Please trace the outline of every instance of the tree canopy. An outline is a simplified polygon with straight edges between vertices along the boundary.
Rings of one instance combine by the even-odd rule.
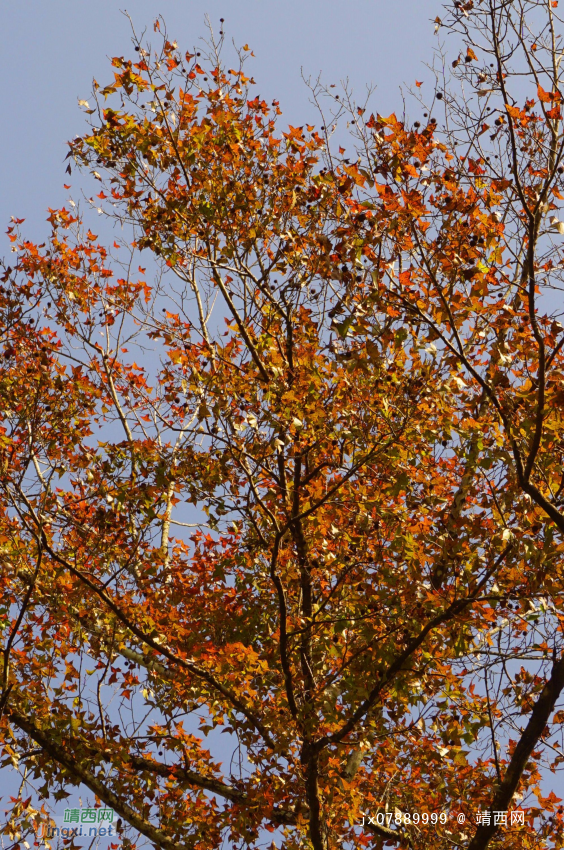
[[[548,786],[563,760],[561,696],[564,684],[564,329],[562,325],[564,135],[562,131],[561,22],[552,0],[454,2],[435,23],[460,53],[436,64],[436,88],[418,82],[404,115],[383,116],[345,90],[313,86],[320,126],[284,127],[279,106],[256,97],[242,48],[235,69],[223,64],[221,42],[184,53],[157,20],[153,46],[134,37],[134,56],[113,58],[114,81],[94,86],[89,131],[69,144],[69,164],[94,176],[100,191],[92,203],[116,224],[114,240],[101,240],[75,205],[50,211],[50,236],[43,245],[28,241],[20,219],[8,228],[15,255],[2,270],[0,390],[1,742],[5,763],[18,767],[25,781],[3,828],[16,846],[50,817],[35,799],[61,800],[80,784],[118,814],[120,843],[129,848],[144,838],[163,850],[259,847],[269,832],[285,850],[376,847],[484,849],[564,847],[561,801]],[[477,813],[524,811],[523,821],[477,820]],[[349,149],[334,143],[335,134],[347,122]]]

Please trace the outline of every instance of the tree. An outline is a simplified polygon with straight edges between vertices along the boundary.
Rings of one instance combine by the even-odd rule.
[[[74,209],[51,210],[51,236],[43,246],[26,241],[16,220],[9,231],[17,258],[4,268],[1,294],[2,502],[0,527],[3,643],[1,739],[5,758],[41,784],[38,796],[58,800],[80,782],[118,815],[122,844],[132,846],[130,827],[164,849],[258,846],[268,829],[289,849],[361,846],[501,848],[564,847],[562,809],[541,784],[543,771],[563,764],[559,703],[564,685],[563,491],[564,330],[558,321],[564,225],[557,214],[564,191],[558,3],[541,0],[457,2],[437,24],[463,46],[449,76],[441,71],[423,122],[376,115],[329,89],[313,88],[320,106],[347,115],[356,153],[332,150],[329,116],[323,125],[276,130],[280,107],[253,96],[243,65],[225,70],[213,41],[208,56],[181,52],[164,30],[158,51],[135,39],[136,61],[114,57],[114,83],[95,87],[90,132],[70,143],[70,157],[99,180],[105,213],[136,234],[105,248]],[[46,818],[21,791],[4,829],[16,841]],[[220,765],[205,744],[224,732],[234,757]],[[525,821],[505,825],[492,815],[522,807]]]

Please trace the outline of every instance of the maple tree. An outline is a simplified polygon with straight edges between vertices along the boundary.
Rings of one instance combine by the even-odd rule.
[[[564,259],[558,210],[564,194],[558,3],[541,0],[455,2],[438,24],[464,45],[419,121],[375,115],[329,88],[313,90],[321,106],[348,117],[355,154],[332,148],[330,114],[324,125],[280,129],[280,107],[253,95],[242,52],[236,70],[223,67],[214,41],[207,56],[181,52],[157,21],[162,40],[156,51],[135,40],[136,59],[114,58],[114,82],[95,88],[90,131],[70,144],[70,158],[100,181],[99,208],[135,234],[105,247],[74,208],[50,210],[51,237],[44,245],[27,241],[18,220],[8,230],[17,256],[2,274],[0,396],[2,400],[0,549],[2,593],[1,726],[4,763],[16,766],[42,799],[61,800],[80,784],[118,814],[120,842],[129,848],[142,836],[164,849],[260,846],[268,831],[288,850],[358,846],[512,848],[564,847],[562,806],[542,777],[563,763],[561,694],[564,687],[564,441],[564,330],[558,320]],[[15,845],[49,818],[22,788],[3,828]],[[508,811],[523,808],[524,823],[475,822],[476,811]],[[219,740],[232,761],[212,754]]]

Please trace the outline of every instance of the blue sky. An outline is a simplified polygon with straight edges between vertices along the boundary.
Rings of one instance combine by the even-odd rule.
[[[378,86],[372,103],[383,115],[403,108],[398,86],[427,78],[427,87],[432,83],[422,64],[432,59],[432,51],[437,42],[432,21],[441,10],[440,3],[418,0],[283,0],[239,0],[235,3],[216,0],[135,0],[128,5],[124,0],[25,0],[19,3],[3,3],[0,12],[0,112],[4,123],[0,141],[1,182],[0,223],[6,226],[11,215],[27,218],[30,235],[45,235],[46,208],[63,204],[68,194],[63,190],[65,142],[86,128],[76,99],[89,97],[93,76],[100,82],[112,79],[108,56],[132,54],[130,25],[122,10],[127,9],[138,31],[151,28],[156,15],[163,14],[171,36],[187,49],[206,33],[205,15],[217,30],[220,17],[225,17],[226,33],[240,45],[248,43],[256,55],[250,66],[262,97],[278,99],[289,124],[319,123],[301,74],[316,76],[320,71],[325,82],[337,84],[346,77],[360,97],[369,82]]]

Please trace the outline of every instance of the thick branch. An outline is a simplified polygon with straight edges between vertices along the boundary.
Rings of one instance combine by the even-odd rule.
[[[180,783],[185,783],[208,791],[243,806],[256,807],[256,801],[245,793],[230,785],[212,777],[204,776],[198,772],[175,766],[170,766],[145,757],[137,756],[132,756],[130,763],[135,770],[150,772],[165,778],[173,777]],[[280,825],[296,825],[298,818],[296,809],[274,809],[267,815],[273,822]],[[305,807],[300,806],[297,811],[305,813]]]
[[[107,806],[112,808],[132,826],[157,846],[169,850],[189,850],[190,845],[172,841],[165,832],[152,824],[124,802],[123,798],[115,793],[102,782],[99,778],[61,744],[56,742],[53,737],[36,723],[10,706],[5,713],[13,723],[24,732],[51,757],[85,785],[104,802]]]
[[[340,742],[350,733],[376,702],[381,693],[401,670],[406,662],[422,645],[426,639],[438,626],[450,621],[463,611],[477,599],[486,583],[496,571],[512,547],[510,545],[504,549],[493,565],[485,574],[471,595],[465,597],[452,602],[445,611],[430,620],[397,656],[387,669],[379,677],[369,694],[337,732],[319,739],[315,744],[316,749],[320,750],[329,745]]]
[[[495,795],[490,808],[495,811],[502,811],[507,810],[516,791],[523,772],[534,749],[537,745],[558,699],[564,687],[564,655],[558,661],[554,663],[550,679],[546,682],[536,702],[527,725],[515,749],[504,777]],[[498,830],[500,826],[492,824],[488,825],[479,825],[467,850],[484,850]]]

